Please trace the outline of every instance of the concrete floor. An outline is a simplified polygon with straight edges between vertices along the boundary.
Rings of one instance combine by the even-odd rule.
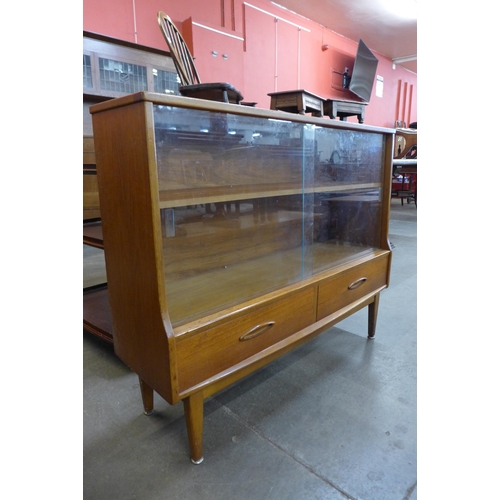
[[[360,311],[306,344],[205,402],[204,462],[197,466],[190,463],[182,403],[172,407],[156,395],[154,415],[147,417],[143,414],[138,378],[114,355],[112,347],[84,331],[84,405],[83,482],[85,499],[123,500],[134,499],[294,500],[315,499],[415,500],[417,496],[417,383],[417,326],[416,303],[417,211],[414,204],[401,206],[400,200],[393,200],[391,207],[390,240],[394,246],[390,288],[381,293],[376,340],[367,342],[367,309]]]

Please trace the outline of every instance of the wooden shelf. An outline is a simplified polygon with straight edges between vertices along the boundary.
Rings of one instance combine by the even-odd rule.
[[[109,303],[108,290],[106,285],[103,285],[86,289],[83,293],[83,325],[84,329],[108,342],[113,342],[112,325],[112,318]]]
[[[102,230],[102,226],[101,221],[94,221],[85,223],[83,223],[83,243],[91,246],[103,249],[104,248],[103,243]]]
[[[83,230],[84,235],[83,240],[84,245],[83,260],[84,273],[83,274],[83,325],[84,329],[109,342],[113,342],[111,312],[109,304],[103,248],[102,241],[101,221],[92,221],[94,222],[84,223]]]
[[[351,182],[338,182],[327,185],[318,185],[304,188],[296,184],[282,184],[238,185],[197,187],[196,189],[173,189],[160,191],[160,208],[172,208],[198,204],[231,202],[273,197],[295,195],[322,193],[351,193],[354,191],[362,191],[380,188],[382,183],[372,182],[360,182],[358,185]]]

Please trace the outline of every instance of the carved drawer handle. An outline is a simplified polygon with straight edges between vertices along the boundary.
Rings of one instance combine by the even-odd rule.
[[[258,336],[264,333],[270,329],[275,324],[274,320],[264,324],[258,325],[254,327],[246,333],[239,338],[240,341],[244,341],[249,340]]]
[[[366,277],[362,277],[350,284],[348,287],[349,290],[353,290],[357,288],[367,281],[367,279]]]

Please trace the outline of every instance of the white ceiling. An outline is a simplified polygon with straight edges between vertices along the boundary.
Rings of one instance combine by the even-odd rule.
[[[347,38],[357,42],[361,37],[369,48],[393,60],[397,63],[411,71],[417,74],[417,20],[416,16],[417,0],[275,0],[274,3],[305,17]],[[399,59],[410,59],[401,63]]]

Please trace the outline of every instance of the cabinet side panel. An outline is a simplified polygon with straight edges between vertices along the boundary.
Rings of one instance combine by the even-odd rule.
[[[102,222],[110,305],[113,318],[114,345],[116,354],[151,387],[169,402],[173,400],[169,357],[168,318],[166,314],[165,294],[161,260],[161,240],[158,236],[159,220],[157,181],[154,165],[154,138],[148,110],[149,103],[141,102],[93,114],[93,121]]]
[[[384,202],[383,206],[382,217],[381,248],[391,250],[389,239],[389,226],[390,212],[391,194],[392,172],[393,168],[392,159],[394,144],[394,134],[385,134],[384,170],[383,173],[383,198]]]
[[[394,146],[394,134],[387,133],[385,136],[384,171],[383,184],[383,201],[384,199],[382,214],[381,248],[386,249],[390,251],[389,258],[389,263],[387,269],[387,286],[389,286],[390,282],[392,254],[391,244],[389,240],[389,230],[391,195],[392,176],[393,170],[393,159],[392,161]]]

